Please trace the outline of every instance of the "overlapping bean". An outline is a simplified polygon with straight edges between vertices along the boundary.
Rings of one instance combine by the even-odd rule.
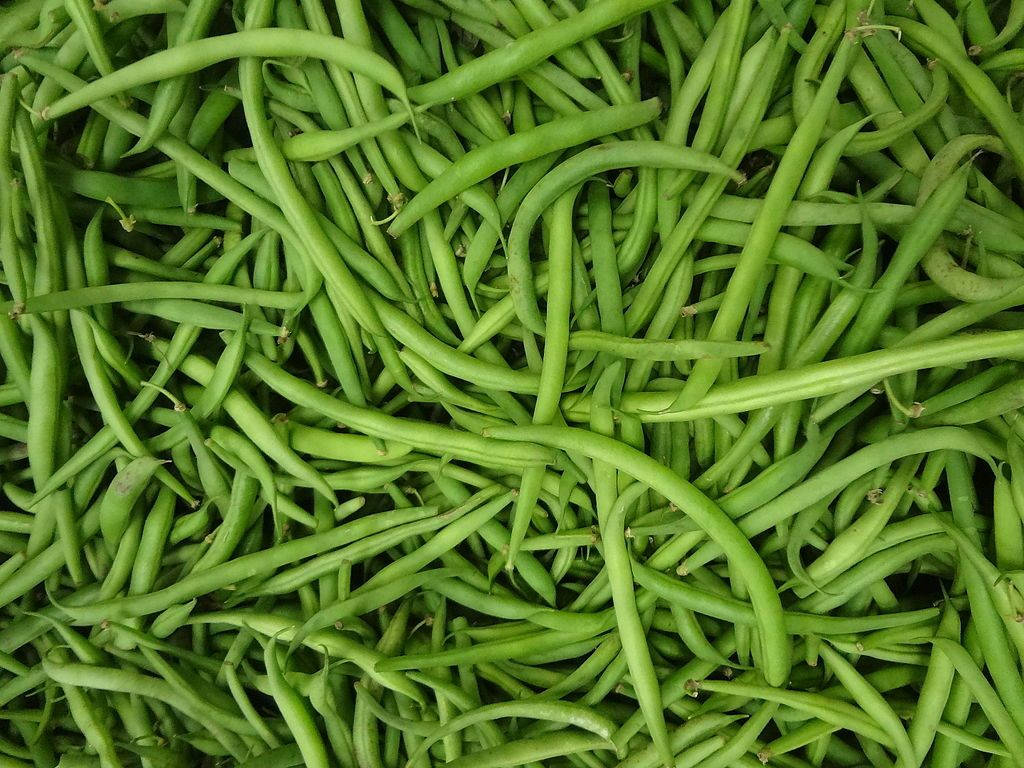
[[[12,0],[0,10],[0,768],[336,767],[778,768],[1008,768],[1024,764],[1024,1],[917,0],[295,0]]]

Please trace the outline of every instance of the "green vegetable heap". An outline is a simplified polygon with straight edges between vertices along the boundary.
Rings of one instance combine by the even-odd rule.
[[[9,0],[0,12],[0,768],[758,768],[1024,768],[1024,0]]]

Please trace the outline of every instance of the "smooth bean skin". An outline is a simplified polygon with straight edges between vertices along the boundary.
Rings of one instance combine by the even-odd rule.
[[[411,88],[408,94],[414,102],[423,104],[453,101],[512,75],[531,68],[548,57],[602,30],[613,26],[634,15],[661,4],[665,0],[610,0],[599,7],[594,6],[548,27],[531,32],[517,39],[514,43],[479,57],[444,74],[436,80]]]
[[[600,145],[583,151],[553,169],[525,197],[513,222],[508,241],[509,291],[520,320],[535,333],[543,334],[544,322],[536,303],[533,272],[529,254],[529,239],[536,219],[560,196],[593,174],[610,169],[636,166],[684,169],[735,178],[739,177],[734,170],[711,155],[684,147],[675,147],[659,142],[634,141]]]
[[[826,645],[821,645],[822,658],[832,668],[840,682],[849,690],[853,697],[890,736],[900,760],[912,765],[917,760],[915,750],[899,718],[879,692],[872,687],[855,668],[838,653]]]
[[[941,61],[979,110],[990,121],[1006,144],[1018,167],[1024,169],[1024,129],[1013,117],[1005,102],[992,82],[977,65],[970,61],[962,50],[958,50],[940,34],[922,24],[900,17],[897,22],[912,46],[919,46]]]
[[[645,489],[642,483],[626,488],[600,522],[602,537],[605,543],[606,570],[610,587],[618,632],[639,704],[653,741],[663,761],[667,764],[671,763],[673,755],[663,713],[664,709],[657,678],[644,635],[644,628],[633,592],[634,578],[631,571],[625,540],[624,527],[627,513]]]
[[[932,641],[936,649],[948,658],[970,689],[976,699],[985,711],[1004,744],[1011,750],[1016,746],[1024,746],[1024,740],[1019,729],[1010,718],[994,691],[978,669],[965,649],[955,641],[944,638],[936,638]]]
[[[151,593],[108,600],[70,609],[76,622],[90,623],[98,617],[111,619],[126,618],[158,612],[201,595],[257,575],[268,573],[301,557],[308,557],[336,547],[375,523],[364,519],[345,524],[328,532],[290,541],[265,551],[244,555],[188,577],[172,585]]]
[[[746,602],[700,589],[689,585],[639,563],[633,562],[634,577],[639,585],[700,613],[736,623],[753,625],[755,621],[753,610]],[[823,616],[786,611],[784,615],[787,629],[794,634],[842,635],[868,631],[876,627],[880,629],[889,626],[904,626],[909,624],[926,623],[938,615],[937,609],[924,609],[906,614],[881,615],[860,619],[851,617]]]
[[[761,354],[765,351],[765,344],[761,342],[710,342],[691,340],[660,341],[656,340],[640,340],[594,331],[579,331],[572,334],[569,339],[569,348],[576,350],[602,352],[627,358],[662,360],[695,359],[719,355],[729,357]]]
[[[444,372],[489,388],[520,393],[535,393],[539,385],[538,377],[530,372],[505,366],[465,354],[448,346],[426,331],[401,310],[383,302],[375,302],[382,322],[397,340],[417,350]]]
[[[263,357],[251,352],[245,363],[271,386],[288,396],[293,396],[296,404],[312,408],[354,429],[365,429],[367,433],[385,440],[408,440],[414,437],[423,447],[432,446],[441,456],[457,449],[482,459],[490,456],[497,461],[511,461],[522,466],[550,464],[550,453],[525,445],[498,448],[494,443],[478,436],[426,423],[398,418],[348,405],[274,367]]]
[[[941,364],[955,364],[975,359],[1012,355],[1023,337],[1012,331],[994,331],[948,338],[899,349],[878,351],[809,365],[799,369],[785,370],[719,385],[693,407],[682,411],[667,410],[675,400],[676,392],[649,392],[625,395],[622,407],[634,410],[643,421],[664,421],[685,420],[724,413],[736,413],[780,403],[839,392],[850,387],[851,383],[869,385],[887,376]],[[585,416],[588,407],[584,398],[568,402],[568,417],[574,420]]]
[[[317,768],[325,768],[331,764],[325,747],[303,698],[291,687],[277,661],[276,644],[272,638],[264,647],[264,658],[270,684],[271,693],[301,751],[304,765]]]
[[[290,309],[299,305],[300,296],[229,285],[160,282],[156,283],[140,282],[112,285],[83,287],[34,296],[27,299],[23,303],[7,302],[0,303],[0,311],[16,314],[34,314],[88,307],[103,304],[149,299],[194,299],[258,305],[281,309]]]
[[[366,437],[329,431],[312,427],[296,422],[290,422],[288,431],[290,444],[296,451],[318,457],[358,463],[384,463],[409,454],[413,449],[411,445],[399,443],[388,443],[383,446]]]
[[[789,145],[765,198],[765,204],[744,247],[739,266],[730,279],[723,305],[716,315],[708,336],[712,341],[734,336],[750,301],[757,275],[763,269],[766,252],[779,233],[785,211],[797,191],[800,179],[810,160],[816,137],[823,129],[827,114],[858,49],[856,36],[844,36],[837,52],[808,111]],[[697,364],[676,404],[676,408],[691,405],[708,391],[721,369],[721,363],[705,360]]]
[[[524,132],[518,132],[504,139],[466,153],[441,175],[416,194],[401,210],[388,227],[388,233],[393,237],[397,237],[418,221],[427,211],[437,207],[469,187],[514,164],[524,163],[551,152],[586,143],[591,140],[635,128],[655,118],[660,110],[660,102],[655,98],[642,103],[611,107],[553,121]]]
[[[996,278],[979,275],[958,266],[948,251],[940,248],[932,248],[920,263],[930,279],[951,296],[962,301],[972,302],[997,300],[1019,288],[1022,282],[1021,278]]]
[[[250,727],[242,718],[233,716],[212,706],[203,706],[202,702],[192,701],[162,679],[127,670],[69,662],[62,663],[44,660],[43,667],[48,677],[61,683],[87,688],[117,691],[162,699],[188,716],[195,717],[209,716],[223,718],[222,722],[234,730],[247,733]]]
[[[565,702],[521,701],[485,706],[453,718],[430,734],[417,748],[417,752],[410,756],[410,762],[421,754],[425,754],[431,745],[448,734],[470,726],[479,721],[493,718],[514,717],[534,717],[539,719],[573,725],[590,731],[606,739],[610,738],[614,727],[611,722],[581,706]]]
[[[328,61],[375,80],[401,98],[405,98],[406,90],[401,76],[388,61],[342,39],[303,30],[275,29],[250,29],[245,31],[188,42],[155,54],[118,70],[53,103],[44,109],[43,119],[53,119],[139,85],[199,70],[225,60],[247,56],[272,56],[308,55]]]
[[[135,147],[130,151],[134,154],[145,151],[161,133],[170,126],[178,109],[184,101],[189,80],[186,76],[163,80],[158,84],[146,134],[140,138]],[[192,41],[205,35],[213,19],[218,6],[214,0],[190,5],[178,31],[176,44]],[[110,74],[106,71],[101,71],[103,75]]]
[[[102,500],[99,509],[99,519],[100,531],[111,555],[117,550],[117,546],[128,525],[129,517],[136,502],[145,490],[150,478],[160,465],[160,461],[152,457],[141,457],[128,464],[113,480]]]
[[[737,681],[720,681],[704,680],[699,682],[699,689],[713,692],[734,693],[777,702],[804,711],[812,716],[871,737],[879,742],[887,745],[891,743],[887,736],[871,720],[862,710],[841,700],[835,700],[821,694],[793,691]]]
[[[899,458],[921,452],[926,446],[943,445],[949,447],[958,447],[988,461],[992,461],[992,455],[1001,453],[1001,448],[984,436],[959,427],[938,427],[928,430],[895,435],[860,450],[827,471],[820,472],[802,484],[789,490],[741,518],[738,525],[748,535],[763,531],[780,520],[787,518],[794,509],[800,509],[829,495],[832,489],[837,489],[863,474],[862,469],[866,471]],[[685,564],[688,569],[705,564],[710,553],[708,547],[690,557]]]
[[[1018,381],[1024,340],[1024,225],[1020,68],[1024,3],[714,0],[383,0],[376,2],[161,0],[12,0],[0,14],[0,627],[0,764],[334,766],[341,768],[647,767],[1009,766],[1024,746],[1024,390]]]
[[[729,552],[753,599],[758,618],[766,678],[780,683],[786,679],[790,665],[790,645],[783,625],[781,604],[771,578],[759,556],[753,550],[749,542],[719,508],[687,482],[648,457],[615,441],[568,428],[549,427],[490,428],[489,435],[501,439],[522,439],[570,451],[577,451],[620,467],[657,490],[689,513],[700,526]]]
[[[969,167],[965,166],[936,188],[935,192],[920,206],[920,213],[904,234],[886,269],[873,286],[874,292],[866,297],[852,326],[843,338],[840,351],[846,354],[855,354],[866,351],[874,345],[881,327],[892,311],[898,287],[906,282],[910,273],[932,246],[941,231],[939,222],[949,217],[965,196]]]

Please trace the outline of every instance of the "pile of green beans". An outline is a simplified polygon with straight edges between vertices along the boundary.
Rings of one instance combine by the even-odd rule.
[[[11,0],[0,6],[0,768],[866,768],[1024,768],[1024,0]]]

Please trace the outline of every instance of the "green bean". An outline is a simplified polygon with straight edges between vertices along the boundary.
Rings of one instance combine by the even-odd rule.
[[[1011,335],[1017,332],[986,332],[883,351],[869,352],[851,357],[770,373],[756,379],[743,379],[719,385],[693,407],[682,411],[667,411],[677,396],[677,392],[646,392],[624,397],[623,408],[635,411],[644,422],[686,420],[725,413],[737,413],[775,404],[840,392],[853,385],[866,387],[885,377],[939,363],[956,364],[972,360],[1003,356],[1018,341]],[[568,416],[575,419],[589,407],[585,398],[572,403]]]
[[[223,354],[217,363],[213,374],[195,405],[194,410],[199,420],[205,420],[217,414],[229,393],[231,383],[240,369],[244,358],[246,333],[253,316],[251,308],[246,304],[243,308],[241,324],[226,346]]]
[[[4,19],[4,23],[2,28],[4,44],[8,44],[8,38],[12,37],[22,30],[26,30],[33,21],[38,21],[40,16],[40,3],[29,0],[23,0],[8,7]]]
[[[818,473],[806,482],[779,495],[770,502],[741,518],[739,522],[740,529],[746,532],[763,531],[791,515],[794,509],[800,509],[822,499],[863,474],[867,470],[889,463],[898,458],[917,453],[923,445],[953,445],[990,461],[994,446],[976,434],[957,427],[938,427],[933,429],[895,435],[852,454],[827,470]],[[693,557],[685,564],[689,568],[704,564],[707,553],[700,553],[700,557]]]
[[[35,314],[88,307],[104,304],[151,299],[195,299],[243,304],[251,304],[281,309],[292,309],[298,305],[298,295],[225,285],[161,282],[138,282],[113,285],[84,287],[30,297],[22,303],[7,302],[0,304],[0,311],[16,314]]]
[[[781,619],[781,609],[775,589],[761,559],[752,550],[749,543],[722,512],[701,493],[670,471],[636,451],[607,438],[590,435],[585,445],[577,445],[576,431],[570,428],[548,427],[502,428],[489,429],[490,435],[510,440],[517,436],[566,450],[581,451],[640,475],[637,479],[648,483],[679,507],[684,508],[706,532],[730,552],[737,568],[742,568],[743,579],[754,600],[763,646],[763,658],[767,680],[784,680],[789,663],[789,649]]]
[[[265,502],[269,504],[274,512],[278,511],[278,495],[271,467],[258,448],[246,437],[226,427],[217,425],[210,429],[210,447],[217,451],[219,456],[254,478],[259,483]]]
[[[575,196],[569,192],[559,197],[552,212],[555,222],[550,244],[552,254],[549,262],[552,275],[563,277],[562,288],[550,290],[545,325],[545,355],[541,366],[539,387],[533,415],[533,423],[547,424],[555,420],[561,391],[564,387],[567,363],[571,297],[568,278],[572,270],[571,215]],[[538,468],[529,468],[523,475],[513,513],[507,556],[506,568],[511,569],[516,563],[519,548],[526,534],[540,488],[543,472]]]
[[[340,433],[307,426],[297,422],[289,422],[289,443],[296,451],[318,457],[358,463],[371,464],[388,462],[406,455],[412,450],[411,446],[397,442],[381,444],[363,436]]]
[[[730,279],[725,301],[717,314],[709,336],[709,340],[723,340],[734,335],[745,313],[752,294],[754,281],[763,268],[766,251],[778,234],[785,211],[792,199],[815,144],[814,137],[819,135],[835,94],[841,85],[858,49],[856,36],[845,37],[806,116],[801,122],[773,182],[761,213],[754,225],[744,247],[738,267]],[[721,369],[721,363],[704,360],[697,363],[675,405],[676,409],[691,405],[707,392]]]
[[[100,764],[103,768],[118,766],[122,764],[116,754],[113,738],[108,728],[98,719],[97,714],[83,691],[74,685],[64,684],[63,688],[73,719],[86,735],[87,742],[97,752]]]
[[[670,147],[654,142],[617,142],[587,149],[552,170],[524,199],[513,223],[508,245],[509,287],[519,317],[533,332],[542,334],[544,324],[533,298],[534,282],[528,251],[528,242],[535,220],[554,200],[592,174],[615,168],[641,166],[688,169],[716,175],[737,177],[734,171],[712,156],[685,148]]]
[[[724,765],[733,764],[745,755],[764,729],[767,724],[775,714],[778,708],[776,703],[770,702],[764,704],[736,731],[735,735],[723,743],[721,748],[701,763],[711,768]]]
[[[108,551],[112,556],[117,549],[117,545],[129,524],[132,508],[145,490],[148,483],[153,474],[160,465],[160,461],[152,457],[141,457],[131,462],[119,472],[104,495],[99,508],[99,526]]]
[[[1019,288],[1019,278],[1000,279],[974,274],[958,266],[946,250],[939,248],[933,248],[926,254],[921,263],[923,268],[930,279],[938,285],[948,294],[963,301],[989,301],[996,300]]]
[[[887,525],[902,499],[909,483],[918,468],[919,460],[912,458],[903,461],[893,474],[880,499],[874,500],[872,508],[858,516],[856,520],[834,536],[826,549],[805,569],[809,584],[819,589],[838,574],[861,559],[869,545]]]
[[[388,227],[388,233],[396,237],[418,221],[427,211],[432,210],[471,186],[514,164],[529,162],[551,152],[582,144],[602,136],[626,131],[648,122],[657,116],[661,103],[653,99],[643,103],[611,107],[557,120],[493,143],[467,153],[405,205]]]
[[[666,765],[671,764],[673,755],[663,714],[664,709],[656,674],[644,634],[644,628],[633,594],[633,577],[630,568],[623,530],[627,514],[645,488],[641,483],[636,483],[621,494],[601,521],[601,532],[605,547],[606,567],[622,648],[637,695],[638,702],[646,720],[649,732],[659,754]]]
[[[721,26],[723,38],[708,85],[708,91],[698,125],[692,141],[692,148],[709,151],[714,148],[733,98],[742,101],[747,73],[757,69],[769,54],[772,32],[766,34],[749,49],[742,62],[744,72],[740,70],[741,64],[740,57],[752,4],[744,2],[730,6],[728,13],[724,13],[716,26],[716,32]],[[665,189],[665,196],[672,197],[679,194],[692,180],[692,174],[684,171]]]
[[[139,140],[131,153],[140,153],[152,146],[154,140],[169,126],[176,111],[184,101],[189,79],[186,75],[159,80],[146,132]],[[214,2],[204,2],[190,5],[177,32],[175,45],[190,42],[204,36],[213,20],[217,7]],[[105,75],[110,72],[100,72]]]
[[[224,409],[259,450],[275,461],[280,467],[293,476],[306,482],[332,504],[336,503],[334,492],[317,471],[291,449],[249,397],[234,389],[224,398]]]
[[[948,407],[933,416],[924,415],[918,423],[925,427],[940,423],[945,424],[971,424],[1016,410],[1022,405],[1018,402],[1021,397],[1020,389],[1015,382],[1011,382],[979,395],[968,402]]]
[[[200,699],[182,694],[174,686],[159,678],[128,670],[69,662],[58,662],[45,657],[42,663],[46,675],[60,684],[104,690],[116,691],[161,699],[192,718],[211,717],[218,718],[218,722],[244,733],[248,732],[249,726],[245,721],[204,702]]]
[[[244,110],[254,126],[262,126],[261,130],[252,129],[253,143],[260,165],[285,212],[297,224],[297,231],[310,247],[307,256],[311,265],[316,267],[316,274],[309,270],[306,276],[306,287],[312,297],[321,278],[327,282],[332,294],[332,303],[336,304],[343,298],[351,306],[360,323],[372,333],[381,334],[379,321],[366,299],[363,289],[356,281],[343,260],[331,258],[335,252],[335,248],[320,225],[312,208],[299,193],[287,169],[283,156],[273,143],[269,126],[266,122],[262,102],[263,83],[259,76],[256,59],[243,58],[240,63],[240,70]],[[296,31],[255,29],[251,27],[245,31],[257,36],[282,31],[288,34]],[[346,50],[346,56],[364,56],[358,45]],[[260,20],[253,16],[254,24]]]
[[[1012,751],[1015,745],[1024,744],[1020,731],[1011,719],[994,691],[963,647],[954,641],[937,637],[932,641],[938,651],[945,655],[953,665],[957,673],[964,681],[983,709],[1005,745]]]
[[[946,723],[940,722],[937,726],[937,732],[949,737],[974,750],[1002,756],[1009,757],[1009,752],[997,741],[978,736],[963,728]]]
[[[410,121],[409,113],[397,112],[387,117],[339,130],[321,130],[304,132],[288,138],[282,144],[282,151],[289,160],[312,161],[328,159],[386,131],[393,131],[402,127]],[[240,158],[251,159],[246,150],[232,150]]]
[[[713,593],[674,579],[638,563],[633,563],[634,577],[639,585],[658,594],[667,600],[693,611],[724,620],[746,625],[753,625],[755,621],[753,611],[745,602]],[[788,630],[795,634],[843,635],[869,631],[876,627],[880,629],[886,625],[901,626],[925,621],[937,615],[933,608],[903,614],[879,615],[871,617],[857,618],[829,617],[786,611],[783,616]]]
[[[103,75],[110,74],[114,69],[109,52],[106,48],[95,10],[80,0],[65,0],[65,7],[73,22],[84,39],[84,43],[94,66]]]
[[[381,518],[346,523],[328,532],[281,544],[268,550],[247,554],[189,576],[173,585],[149,593],[113,599],[88,606],[68,608],[77,621],[89,621],[90,617],[123,618],[158,612],[178,603],[185,602],[206,592],[231,585],[260,574],[267,574],[299,557],[309,557],[334,548],[351,537],[367,535],[374,525],[380,524]]]
[[[639,3],[628,3],[615,0],[600,8],[589,9],[548,27],[527,34],[519,38],[510,46],[489,53],[446,73],[436,80],[409,89],[410,99],[421,104],[452,101],[510,76],[531,68],[551,55],[567,48],[599,31],[609,28],[638,13],[660,4],[660,0],[643,0]]]
[[[891,739],[899,759],[908,765],[915,764],[918,759],[906,731],[896,714],[880,693],[869,684],[852,665],[839,654],[826,645],[821,645],[822,657],[836,675],[841,684],[849,690],[854,699],[887,733]]]
[[[246,693],[240,681],[234,665],[229,663],[224,665],[225,678],[240,711],[253,728],[272,749],[280,746],[280,742],[267,726],[253,706]]]
[[[935,728],[940,720],[948,698],[953,679],[953,669],[947,657],[937,650],[933,650],[928,665],[928,670],[921,688],[921,695],[907,731],[915,753],[924,758],[935,739]],[[953,640],[959,637],[959,616],[948,604],[943,611],[937,635]]]
[[[570,335],[569,348],[574,350],[603,352],[614,356],[636,359],[665,360],[701,359],[707,356],[721,355],[729,357],[762,354],[766,349],[764,342],[711,342],[685,339],[660,341],[644,339],[640,340],[594,331],[579,331]]]
[[[1018,167],[1024,165],[1024,154],[1020,148],[1024,137],[1018,124],[993,84],[974,63],[970,61],[962,50],[955,49],[946,38],[923,25],[900,17],[896,22],[911,45],[923,47],[931,55],[939,59],[963,88],[965,93],[975,106],[991,123],[1003,140]]]
[[[891,744],[889,737],[859,708],[842,701],[819,694],[799,691],[793,691],[737,681],[722,681],[702,680],[697,685],[697,689],[723,693],[733,693],[775,702],[788,706],[828,722],[871,738],[875,741],[887,745]]]
[[[550,736],[526,738],[508,742],[502,745],[485,749],[450,762],[453,768],[467,768],[472,765],[478,765],[482,768],[498,768],[534,764],[549,758],[589,752],[595,750],[610,749],[609,742],[602,737],[594,734],[572,730],[568,730],[559,734],[557,739]]]
[[[605,718],[579,705],[563,702],[528,701],[502,703],[481,707],[451,719],[429,734],[419,745],[416,752],[410,755],[410,761],[415,760],[418,755],[425,754],[431,745],[446,735],[468,727],[478,721],[508,717],[528,717],[575,726],[593,733],[607,740],[611,735],[614,725]]]
[[[357,46],[342,40],[303,30],[251,29],[242,32],[185,42],[113,73],[76,93],[55,102],[45,109],[43,119],[53,119],[99,100],[142,84],[197,71],[222,61],[243,56],[287,56],[297,54],[314,56],[375,79],[401,98],[406,94],[399,74],[386,60],[363,51]]]
[[[378,670],[386,671],[414,669],[420,666],[445,666],[515,658],[527,659],[532,655],[543,653],[553,653],[557,657],[565,654],[567,643],[578,642],[588,651],[600,643],[599,637],[581,637],[579,632],[568,636],[561,632],[541,631],[511,638],[483,642],[466,649],[410,654],[403,657],[393,657],[379,663]],[[572,648],[570,655],[578,649]]]
[[[714,766],[1007,765],[1024,741],[1024,522],[1024,425],[1019,418],[1024,254],[1018,33],[1024,4],[844,2],[432,0],[372,3],[258,0],[230,9],[215,2],[14,0],[0,20],[0,215],[0,552],[0,702],[7,704],[0,749],[14,764],[181,765],[225,760],[243,765],[429,766]]]
[[[979,639],[982,655],[996,682],[996,687],[1005,703],[1010,716],[1020,729],[1022,706],[1022,685],[1020,677],[1015,670],[1014,655],[1005,633],[1000,626],[1000,619],[995,604],[977,569],[969,563],[964,563],[964,577],[972,603],[977,605],[976,622],[986,628],[984,635]]]
[[[911,270],[933,244],[939,233],[936,221],[947,217],[962,200],[966,189],[969,166],[965,166],[939,186],[921,207],[921,213],[905,234],[896,253],[886,270],[874,286],[876,292],[866,297],[852,326],[844,338],[841,350],[847,354],[855,354],[866,350],[874,341],[882,325],[892,310],[896,286],[905,282]]]
[[[391,305],[381,302],[375,302],[382,321],[390,333],[398,340],[417,350],[421,354],[434,362],[435,366],[444,372],[475,383],[483,387],[516,392],[535,392],[539,384],[537,377],[529,372],[510,368],[465,354],[439,341],[406,314]]]
[[[286,593],[315,579],[330,573],[341,564],[359,562],[413,536],[423,534],[442,527],[449,519],[450,513],[438,515],[435,507],[403,508],[394,516],[399,524],[388,530],[378,532],[349,544],[344,548],[315,557],[307,563],[290,568],[263,581],[254,587],[254,591],[263,594]]]
[[[408,419],[402,419],[367,410],[363,410],[341,402],[274,367],[266,359],[251,352],[246,356],[246,364],[271,386],[288,395],[298,404],[313,408],[349,427],[386,440],[415,440],[424,447],[432,446],[441,455],[457,450],[464,451],[473,456],[501,461],[510,460],[520,466],[535,464],[548,465],[548,451],[521,444],[499,449],[492,442],[478,436]]]
[[[999,573],[993,564],[984,557],[969,538],[949,520],[941,515],[935,514],[936,519],[940,522],[946,535],[954,541],[960,551],[986,580],[985,586],[997,608],[1005,629],[1019,654],[1024,641],[1020,628],[1015,625],[1014,618],[1019,612],[1013,605],[1013,593],[998,581]],[[986,581],[991,577],[992,582]]]
[[[323,630],[309,635],[302,643],[309,648],[350,660],[382,686],[400,692],[418,702],[423,702],[422,693],[404,674],[376,670],[376,665],[385,658],[383,654],[354,641],[337,631]],[[222,611],[215,614],[197,616],[192,619],[193,623],[221,624],[246,627],[269,637],[279,637],[287,642],[296,627],[295,621],[270,614]]]
[[[511,596],[501,595],[488,595],[460,581],[452,579],[442,579],[437,582],[437,591],[449,599],[480,611],[485,614],[510,619],[524,619],[538,626],[569,631],[585,631],[597,633],[609,626],[609,616],[602,614],[584,614],[552,610]]]
[[[290,731],[299,747],[305,765],[320,768],[330,764],[325,747],[310,713],[301,696],[291,687],[278,663],[275,638],[271,638],[264,647],[264,661],[270,683],[270,687],[275,703],[281,712]]]

